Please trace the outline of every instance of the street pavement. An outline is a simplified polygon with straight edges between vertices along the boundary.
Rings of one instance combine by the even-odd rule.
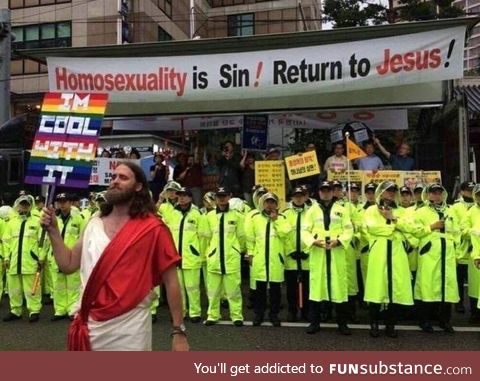
[[[454,334],[449,334],[439,331],[429,334],[420,332],[414,321],[399,321],[399,337],[395,339],[388,338],[383,335],[377,339],[369,338],[366,311],[359,311],[361,324],[349,324],[353,331],[353,336],[342,336],[337,333],[334,322],[323,324],[321,331],[314,335],[305,334],[306,322],[292,323],[283,323],[283,327],[275,328],[266,323],[259,327],[250,326],[253,315],[251,310],[245,309],[245,327],[235,327],[227,319],[216,325],[207,327],[200,323],[196,324],[186,322],[189,342],[192,350],[203,351],[292,351],[353,350],[420,350],[437,351],[478,350],[480,346],[480,328],[467,325],[468,314],[453,313],[453,322],[458,331]],[[53,314],[51,305],[45,305],[41,313],[41,320],[36,323],[29,323],[26,317],[22,320],[7,323],[0,321],[0,351],[38,351],[61,351],[66,349],[66,333],[70,321],[51,322],[50,319]],[[169,350],[171,342],[170,334],[170,322],[167,307],[161,306],[158,311],[158,321],[153,326],[153,350]],[[8,313],[8,298],[3,298],[0,307],[0,319]],[[285,321],[286,311],[284,307],[280,317]],[[228,309],[223,309],[224,318],[228,317]]]

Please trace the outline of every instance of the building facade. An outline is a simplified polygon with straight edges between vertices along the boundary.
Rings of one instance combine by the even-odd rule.
[[[473,29],[464,52],[464,68],[465,72],[469,72],[476,71],[477,76],[480,69],[480,26],[478,26]],[[452,5],[462,9],[467,15],[472,14],[476,15],[480,14],[480,0],[453,0]],[[400,0],[391,0],[393,8],[397,10],[401,7]],[[397,22],[400,21],[397,14]]]
[[[477,74],[480,69],[480,26],[476,26],[472,31],[469,41],[464,53],[464,70],[467,72],[477,70]],[[480,14],[480,0],[454,0],[453,4],[462,9],[468,14]]]
[[[35,129],[35,115],[39,108],[43,93],[48,90],[47,71],[46,65],[15,55],[15,49],[61,47],[77,47],[188,39],[252,35],[257,34],[289,32],[321,29],[320,0],[277,0],[273,1],[257,0],[64,0],[0,0],[0,8],[7,8],[11,9],[12,30],[15,35],[15,40],[12,44],[11,81],[11,96],[12,115],[28,114],[32,116],[27,123],[31,129]]]

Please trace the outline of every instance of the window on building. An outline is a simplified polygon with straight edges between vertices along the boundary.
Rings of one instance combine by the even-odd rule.
[[[272,1],[270,0],[207,0],[209,3],[211,7],[221,7],[237,5],[251,4],[252,3],[264,1]]]
[[[12,31],[15,35],[15,41],[12,42],[12,65],[11,75],[36,74],[46,72],[46,66],[35,61],[17,58],[14,50],[21,49],[37,48],[66,47],[71,46],[71,22],[59,22],[55,23],[49,23],[34,25],[29,25],[17,27],[13,27]]]
[[[56,23],[50,23],[34,25],[29,25],[17,27],[13,27],[12,30],[16,37],[12,44],[12,50],[21,49],[37,48],[60,47],[66,47],[71,46],[71,22],[58,22]]]
[[[158,41],[169,41],[173,40],[172,36],[161,27],[159,25],[158,30]]]
[[[73,0],[9,0],[9,9],[15,9],[33,7],[47,5],[66,3],[69,3]]]
[[[228,16],[228,36],[246,36],[255,34],[254,23],[254,13],[248,13],[246,14],[232,15]]]
[[[157,0],[158,2],[158,8],[161,9],[170,19],[172,16],[172,0]]]

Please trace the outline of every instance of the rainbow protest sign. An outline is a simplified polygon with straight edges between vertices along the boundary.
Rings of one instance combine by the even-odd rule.
[[[98,137],[108,98],[108,94],[70,93],[46,93],[42,105],[39,128],[35,136],[26,176],[25,183],[55,185],[78,188],[86,188],[89,184],[92,162],[95,157],[98,143]]]

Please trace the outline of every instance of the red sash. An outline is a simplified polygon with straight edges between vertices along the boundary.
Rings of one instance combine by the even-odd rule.
[[[121,315],[135,308],[148,294],[153,288],[161,283],[161,273],[180,259],[176,250],[170,233],[166,227],[157,217],[151,215],[146,218],[136,218],[128,221],[109,243],[92,271],[84,290],[80,311],[71,325],[68,332],[68,350],[75,351],[86,351],[91,350],[88,327],[87,323],[89,316],[97,321],[105,321]]]

